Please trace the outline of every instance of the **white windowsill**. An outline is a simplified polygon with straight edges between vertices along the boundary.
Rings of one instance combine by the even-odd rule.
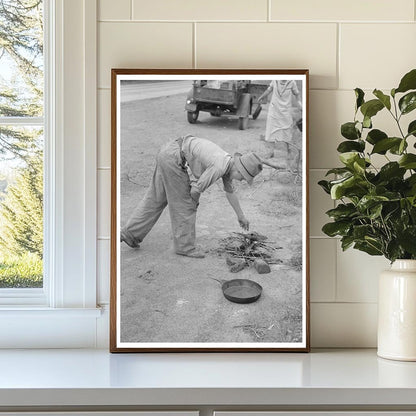
[[[101,316],[102,310],[101,308],[53,308],[32,306],[28,305],[29,306],[10,307],[12,306],[0,306],[0,317],[11,316],[26,316],[35,319],[41,317],[55,316],[78,317],[92,317],[97,318]]]
[[[269,406],[275,409],[302,406],[333,409],[344,406],[352,406],[370,409],[392,408],[396,410],[405,406],[416,410],[416,363],[395,362],[378,358],[375,350],[316,350],[311,353],[256,353],[134,354],[111,354],[104,350],[4,350],[0,351],[0,411],[6,407],[15,409],[43,407],[65,409],[65,406],[76,406],[82,409],[88,406],[113,407],[134,406],[136,410],[146,406],[191,406],[198,408],[205,406],[228,406],[237,408],[243,406]]]

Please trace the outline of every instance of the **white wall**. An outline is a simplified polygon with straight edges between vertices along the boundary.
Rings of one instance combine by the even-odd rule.
[[[311,331],[313,347],[371,347],[376,345],[377,279],[379,271],[388,266],[389,262],[353,251],[342,253],[337,240],[326,238],[320,230],[326,219],[324,212],[334,205],[315,183],[324,177],[325,170],[337,164],[336,150],[340,124],[352,120],[354,109],[354,87],[361,87],[371,93],[373,88],[388,89],[397,86],[401,76],[410,69],[416,67],[416,43],[415,0],[196,0],[98,0],[98,115],[99,119],[98,164],[98,279],[99,303],[106,305],[109,299],[110,173],[110,71],[111,67],[130,68],[310,68],[310,144],[311,286]]]

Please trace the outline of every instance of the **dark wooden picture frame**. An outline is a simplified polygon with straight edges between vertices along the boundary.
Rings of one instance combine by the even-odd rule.
[[[110,352],[308,352],[310,348],[308,144],[309,70],[205,70],[113,69],[111,89],[111,253]],[[196,242],[202,242],[202,248],[193,248],[196,222]],[[189,219],[188,210],[194,210],[193,219]]]

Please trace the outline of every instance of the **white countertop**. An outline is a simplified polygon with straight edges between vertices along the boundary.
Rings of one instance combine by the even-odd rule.
[[[221,353],[111,354],[104,350],[0,350],[0,407],[15,406],[85,406],[90,405],[113,406],[151,406],[262,405],[287,406],[312,404],[327,405],[416,405],[416,363],[398,362],[377,358],[375,350],[317,350],[310,353]]]

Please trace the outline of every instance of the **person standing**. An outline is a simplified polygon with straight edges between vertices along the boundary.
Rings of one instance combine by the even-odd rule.
[[[209,140],[188,135],[171,141],[162,147],[156,158],[156,165],[150,185],[142,201],[134,210],[126,224],[121,230],[120,240],[131,247],[137,248],[156,223],[166,206],[169,210],[172,228],[174,247],[176,254],[197,258],[204,258],[204,253],[195,246],[195,232],[196,214],[200,196],[207,188],[221,178],[223,183],[226,196],[237,217],[240,226],[245,230],[249,230],[249,221],[246,219],[232,185],[233,180],[246,180],[250,185],[254,178],[262,169],[262,161],[255,153],[249,153],[242,155],[236,152],[233,157],[217,145]],[[191,181],[190,175],[195,179]]]
[[[271,94],[270,103],[268,109],[266,125],[266,130],[264,140],[269,143],[275,143],[277,148],[283,153],[281,167],[290,168],[290,162],[293,158],[294,153],[292,147],[294,121],[293,120],[293,111],[292,106],[294,101],[299,108],[303,107],[299,98],[300,93],[294,80],[272,80],[269,86],[259,98],[258,101],[260,102],[266,97]],[[296,150],[296,155],[298,154],[298,150]]]

